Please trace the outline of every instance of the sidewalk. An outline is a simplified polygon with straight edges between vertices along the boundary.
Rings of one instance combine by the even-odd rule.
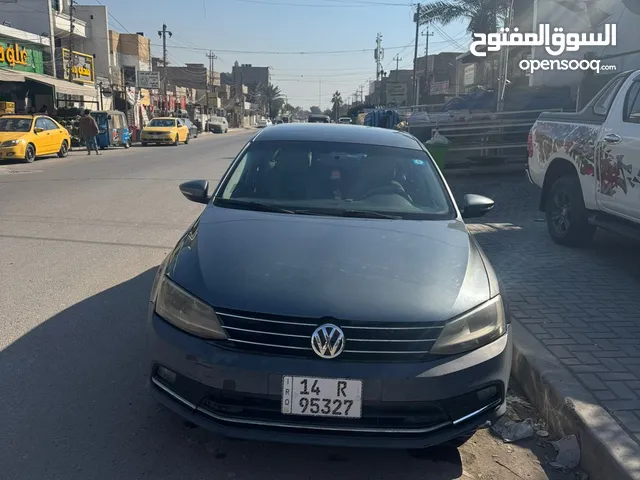
[[[537,211],[539,190],[526,181],[523,173],[513,176],[450,177],[449,182],[458,202],[466,192],[485,195],[496,200],[495,210],[481,220],[469,222],[469,227],[489,257],[505,288],[514,324],[515,339],[514,376],[550,424],[559,432],[579,434],[582,453],[582,467],[590,476],[590,480],[640,478],[640,246],[636,243],[600,231],[592,248],[579,250],[561,247],[552,242],[547,232],[543,214]]]

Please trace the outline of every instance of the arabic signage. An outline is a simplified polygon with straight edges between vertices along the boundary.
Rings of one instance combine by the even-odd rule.
[[[476,66],[475,64],[471,64],[464,67],[464,73],[463,84],[466,86],[473,85],[475,82]]]
[[[94,59],[92,55],[86,54],[75,51],[73,53],[73,64],[72,69],[73,81],[81,83],[91,84],[95,83],[94,63]],[[57,63],[57,69],[58,77],[69,81],[69,75],[70,53],[67,48],[56,49]]]
[[[478,57],[486,57],[487,51],[492,52],[500,51],[502,47],[516,46],[544,46],[547,53],[555,57],[565,52],[577,52],[582,46],[608,47],[617,45],[617,24],[604,24],[604,33],[565,33],[562,27],[551,28],[550,24],[540,24],[538,33],[520,33],[517,27],[512,30],[502,28],[499,33],[474,33],[474,40],[469,47],[472,54]],[[477,50],[481,46],[486,47],[486,51]]]
[[[444,81],[436,82],[431,83],[430,88],[430,94],[433,95],[437,95],[444,94],[448,93],[450,84],[448,80]]]
[[[387,82],[387,103],[400,106],[406,104],[407,98],[407,84],[399,82]]]
[[[44,73],[43,51],[41,47],[34,45],[26,45],[7,38],[0,37],[0,68],[8,68],[14,70],[35,73]]]
[[[160,89],[160,80],[158,72],[144,71],[137,71],[137,85],[139,88],[150,89]]]

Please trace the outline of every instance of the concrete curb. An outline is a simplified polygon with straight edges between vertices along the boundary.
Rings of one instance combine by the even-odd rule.
[[[640,446],[631,437],[580,383],[574,375],[565,367],[522,325],[513,319],[514,347],[512,374],[528,397],[539,410],[542,416],[555,432],[561,435],[577,434],[581,449],[581,467],[589,476],[589,480],[640,480]]]

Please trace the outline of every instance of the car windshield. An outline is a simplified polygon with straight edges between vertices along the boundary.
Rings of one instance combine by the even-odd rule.
[[[286,213],[416,219],[441,219],[454,217],[454,208],[442,181],[425,151],[375,145],[329,142],[259,141],[251,144],[234,164],[229,175],[218,191],[214,200],[214,205],[238,208],[282,210]]]
[[[24,118],[0,118],[0,132],[29,132],[31,127],[32,119]]]
[[[148,126],[153,127],[171,127],[175,126],[176,122],[174,119],[153,119],[149,122]]]

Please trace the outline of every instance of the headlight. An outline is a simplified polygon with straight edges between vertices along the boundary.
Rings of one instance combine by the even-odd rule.
[[[226,335],[213,309],[209,306],[181,288],[167,277],[163,276],[161,280],[155,306],[156,313],[165,320],[177,327],[192,334],[208,339],[227,339]]]
[[[492,299],[448,322],[444,327],[430,351],[433,354],[456,354],[475,349],[487,344],[503,335],[506,330],[506,322],[504,308],[501,296],[499,295]]]
[[[0,146],[3,147],[10,147],[18,145],[20,142],[20,140],[7,140],[9,141],[4,141]]]

